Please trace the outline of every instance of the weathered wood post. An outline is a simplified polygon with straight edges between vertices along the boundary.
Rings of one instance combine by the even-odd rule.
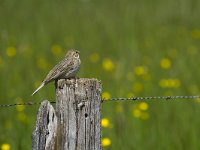
[[[49,128],[43,128],[53,126],[49,124],[45,126],[41,125],[39,120],[46,120],[44,119],[49,117],[48,113],[41,115],[43,109],[40,108],[38,115],[37,121],[36,128],[33,134],[33,138],[33,144],[38,145],[41,141],[45,141],[45,139],[52,141],[51,144],[56,146],[52,146],[52,150],[101,150],[101,114],[100,110],[101,106],[101,84],[98,80],[94,79],[87,79],[83,78],[81,79],[75,79],[67,80],[61,79],[56,82],[56,113],[54,120],[56,120],[57,124],[56,130],[49,130]],[[51,136],[51,139],[48,139],[48,135],[52,135],[54,131],[56,139]],[[33,150],[42,150],[42,149],[33,145]],[[45,150],[48,145],[43,147]],[[47,141],[42,143],[46,145]],[[40,131],[36,133],[38,134],[34,134],[36,131]],[[38,142],[34,142],[36,138]],[[41,137],[40,135],[47,135]],[[50,123],[54,121],[47,122]],[[36,130],[39,128],[41,130]],[[48,150],[51,150],[49,147]]]
[[[57,119],[54,108],[53,107],[46,99],[45,101],[43,101],[39,109],[37,117],[36,126],[34,131],[32,135],[32,149],[35,150],[53,150],[55,147],[56,142],[57,126]]]

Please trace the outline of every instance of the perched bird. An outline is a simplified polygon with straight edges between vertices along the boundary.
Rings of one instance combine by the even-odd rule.
[[[55,80],[62,79],[66,79],[75,77],[80,68],[80,64],[81,62],[79,56],[79,51],[75,50],[69,50],[65,56],[64,59],[59,62],[48,74],[41,84],[38,89],[37,89],[33,92],[32,96],[36,93],[44,86],[50,82]]]

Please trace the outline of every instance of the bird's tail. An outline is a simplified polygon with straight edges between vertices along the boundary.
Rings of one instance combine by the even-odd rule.
[[[44,81],[32,94],[32,96],[38,92],[45,84]]]

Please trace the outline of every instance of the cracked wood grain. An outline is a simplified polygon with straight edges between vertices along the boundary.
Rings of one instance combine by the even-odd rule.
[[[101,105],[101,84],[98,80],[94,79],[88,79],[83,78],[79,79],[61,79],[56,82],[56,110],[55,112],[53,106],[47,101],[43,101],[39,109],[37,117],[36,126],[34,131],[32,135],[32,149],[35,150],[101,150],[101,111],[100,113]]]
[[[101,84],[98,80],[94,79],[87,79],[81,78],[83,79],[59,80],[56,85],[56,113],[58,117],[58,127],[57,148],[60,150],[101,150],[101,116],[100,112],[101,104]]]
[[[39,109],[37,117],[36,126],[34,131],[32,135],[32,150],[54,150],[56,143],[57,124],[57,119],[54,108],[53,109],[52,105],[46,100],[42,102]]]

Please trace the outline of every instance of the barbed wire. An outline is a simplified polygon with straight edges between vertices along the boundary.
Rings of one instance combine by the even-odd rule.
[[[172,99],[170,100],[177,99],[195,99],[200,98],[200,96],[150,96],[146,97],[138,97],[124,98],[115,98],[107,99],[103,99],[103,101],[110,101],[125,100],[134,100],[132,101],[139,100],[148,100],[155,99],[164,100],[168,100]]]
[[[197,96],[155,96],[141,97],[137,97],[125,98],[127,97],[121,98],[112,98],[108,99],[104,98],[103,97],[102,102],[117,101],[130,101],[145,100],[151,100],[155,99],[162,100],[167,100],[182,99],[195,99],[200,98],[200,96],[196,95]],[[39,105],[43,102],[22,102],[22,103],[6,104],[0,104],[0,107],[10,107],[23,105],[30,106],[35,105]],[[57,102],[55,101],[50,101],[51,104],[55,104]]]
[[[7,104],[0,104],[0,107],[7,107],[18,106],[23,105],[30,106],[35,105],[39,105],[43,102],[23,102],[21,103]],[[51,104],[57,103],[54,101],[50,101]]]

